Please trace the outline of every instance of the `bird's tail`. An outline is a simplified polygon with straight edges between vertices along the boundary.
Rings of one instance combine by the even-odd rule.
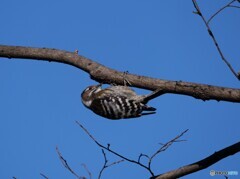
[[[156,111],[156,108],[145,105],[143,107],[144,112],[145,111]]]
[[[144,112],[146,113],[141,113],[141,116],[146,115],[155,114],[157,112]]]

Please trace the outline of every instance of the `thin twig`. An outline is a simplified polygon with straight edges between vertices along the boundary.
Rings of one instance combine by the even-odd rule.
[[[105,149],[102,149],[102,153],[104,157],[104,164],[102,168],[99,173],[98,179],[100,179],[104,170],[107,168],[120,163],[124,161],[123,159],[118,161],[116,161],[108,165],[107,164],[108,162],[105,151],[103,150]]]
[[[89,176],[89,179],[92,179],[92,174],[91,173],[85,164],[82,164],[83,168],[85,169]]]
[[[113,162],[106,166],[108,167],[118,164],[122,162],[124,162],[123,158],[122,160],[120,160]]]
[[[149,156],[145,154],[143,154],[141,153],[138,158],[138,162],[141,162],[141,158],[143,157],[147,157],[145,158],[149,159]]]
[[[144,168],[153,176],[154,176],[154,174],[152,170],[147,166],[135,160],[131,159],[128,158],[116,152],[111,149],[110,148],[110,144],[107,145],[107,147],[99,143],[90,133],[86,128],[77,121],[76,122],[80,127],[81,128],[85,131],[90,138],[101,148],[106,150],[115,155],[129,162],[134,163]]]
[[[224,56],[221,49],[220,48],[216,39],[215,38],[215,37],[207,21],[204,16],[203,16],[199,7],[196,1],[197,0],[192,0],[194,6],[197,11],[196,14],[197,14],[201,17],[205,24],[207,28],[209,34],[213,40],[214,43],[222,59],[228,67],[230,70],[235,76],[239,81],[240,79],[240,74],[237,74],[234,70],[231,65]]]
[[[39,174],[43,177],[43,178],[48,179],[48,177],[42,173]]]
[[[61,162],[62,162],[63,166],[68,170],[75,176],[79,179],[85,179],[87,178],[83,176],[83,177],[76,174],[71,168],[68,164],[67,162],[63,157],[58,148],[57,146],[56,149],[56,150]]]
[[[107,144],[107,147],[98,142],[90,133],[86,128],[77,121],[76,122],[87,134],[101,149],[102,147],[102,151],[104,158],[104,165],[99,174],[99,178],[100,178],[104,169],[109,166],[108,164],[107,166],[108,159],[107,161],[106,155],[103,149],[104,149],[117,156],[127,161],[138,165],[144,168],[153,176],[154,176],[154,174],[151,168],[151,163],[154,157],[155,157],[161,152],[165,151],[169,147],[175,142],[180,142],[185,140],[177,140],[181,137],[189,130],[186,130],[179,135],[174,138],[165,144],[150,157],[148,155],[144,154],[140,154],[140,155],[137,160],[130,159],[110,149],[110,144]],[[145,165],[140,161],[142,157],[144,157],[148,158],[148,163],[149,164]],[[116,163],[117,163],[121,162],[121,160],[117,162]],[[111,165],[116,164],[114,163]]]
[[[240,8],[240,6],[233,5],[229,5],[229,7],[236,8]]]
[[[148,167],[151,168],[151,164],[153,159],[160,153],[168,149],[173,143],[178,142],[187,141],[185,140],[177,140],[184,135],[189,129],[188,129],[184,131],[180,134],[168,142],[162,145],[162,147],[158,150],[150,157],[149,158]]]
[[[102,148],[102,153],[104,157],[104,164],[102,168],[99,173],[98,179],[100,179],[102,174],[102,173],[106,167],[108,161],[105,153],[103,149]]]
[[[105,153],[103,149],[102,148],[102,152],[104,156],[104,161],[105,159],[104,164],[104,165],[101,171],[100,170],[99,179],[100,179],[101,175],[101,174],[104,170],[105,169],[112,166],[120,163],[124,161],[123,159],[121,160],[116,161],[108,165],[107,166],[108,161]]]
[[[226,8],[229,7],[231,7],[229,6],[237,0],[233,0],[231,1],[227,4],[221,8],[215,13],[211,16],[207,22],[208,25],[212,19],[222,11]]]

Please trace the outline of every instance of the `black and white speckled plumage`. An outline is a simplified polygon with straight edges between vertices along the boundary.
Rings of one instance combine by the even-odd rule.
[[[141,115],[152,114],[153,114],[156,109],[152,107],[147,106],[146,104],[149,100],[145,100],[151,96],[152,95],[138,95],[130,88],[126,86],[111,86],[102,90],[101,85],[96,85],[94,86],[90,86],[83,91],[81,95],[83,104],[95,113],[103,117],[111,119],[116,119],[131,118],[140,117]],[[151,111],[149,112],[145,112],[144,114],[144,111]]]

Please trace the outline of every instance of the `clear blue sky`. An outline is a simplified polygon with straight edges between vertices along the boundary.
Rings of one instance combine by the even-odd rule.
[[[240,135],[239,128],[240,124],[239,117],[240,105],[226,102],[206,101],[197,100],[191,97],[168,94],[154,100],[150,104],[157,108],[157,114],[136,119],[116,121],[107,120],[94,114],[83,106],[80,100],[80,93],[86,86],[95,84],[85,72],[68,65],[38,61],[0,58],[0,139],[1,143],[0,152],[0,179],[6,179],[14,177],[21,179],[43,178],[38,173],[43,173],[51,179],[64,178],[76,178],[62,166],[55,150],[57,145],[71,167],[80,175],[87,175],[81,164],[85,163],[95,179],[103,164],[103,157],[100,149],[75,123],[75,119],[80,122],[103,144],[111,143],[111,148],[128,157],[136,159],[140,153],[151,154],[159,148],[159,143],[166,142],[186,129],[190,131],[183,137],[187,142],[177,143],[156,158],[153,163],[153,169],[156,174],[168,171],[199,160],[211,154],[216,151],[239,141]],[[36,1],[26,0],[22,1],[2,0],[0,8],[1,23],[0,34],[0,44],[54,48],[72,51],[78,49],[80,54],[115,69],[141,75],[170,80],[180,80],[236,88],[240,87],[239,83],[221,60],[211,39],[200,17],[192,13],[194,9],[191,0],[183,1],[160,1],[156,0],[148,1],[137,0],[129,1],[123,0],[118,2],[109,0],[97,1],[85,1],[81,0],[65,1],[48,0]],[[231,8],[226,10],[212,21],[211,26],[225,55],[236,70],[240,70],[239,31],[240,10]],[[137,166],[125,162],[107,169],[103,174],[103,178],[149,178],[148,172]],[[221,178],[217,176],[210,177],[209,170],[230,171],[240,171],[240,155],[236,154],[206,169],[184,178]],[[204,14],[208,17],[228,1],[210,1],[204,0],[199,4]],[[112,162],[119,159],[107,153],[108,160]],[[145,94],[150,91],[137,90],[138,93]]]

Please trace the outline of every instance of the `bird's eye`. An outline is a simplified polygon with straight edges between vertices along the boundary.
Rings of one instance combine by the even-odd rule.
[[[86,92],[87,91],[91,91],[96,87],[93,86],[91,86],[89,87],[84,90]]]

